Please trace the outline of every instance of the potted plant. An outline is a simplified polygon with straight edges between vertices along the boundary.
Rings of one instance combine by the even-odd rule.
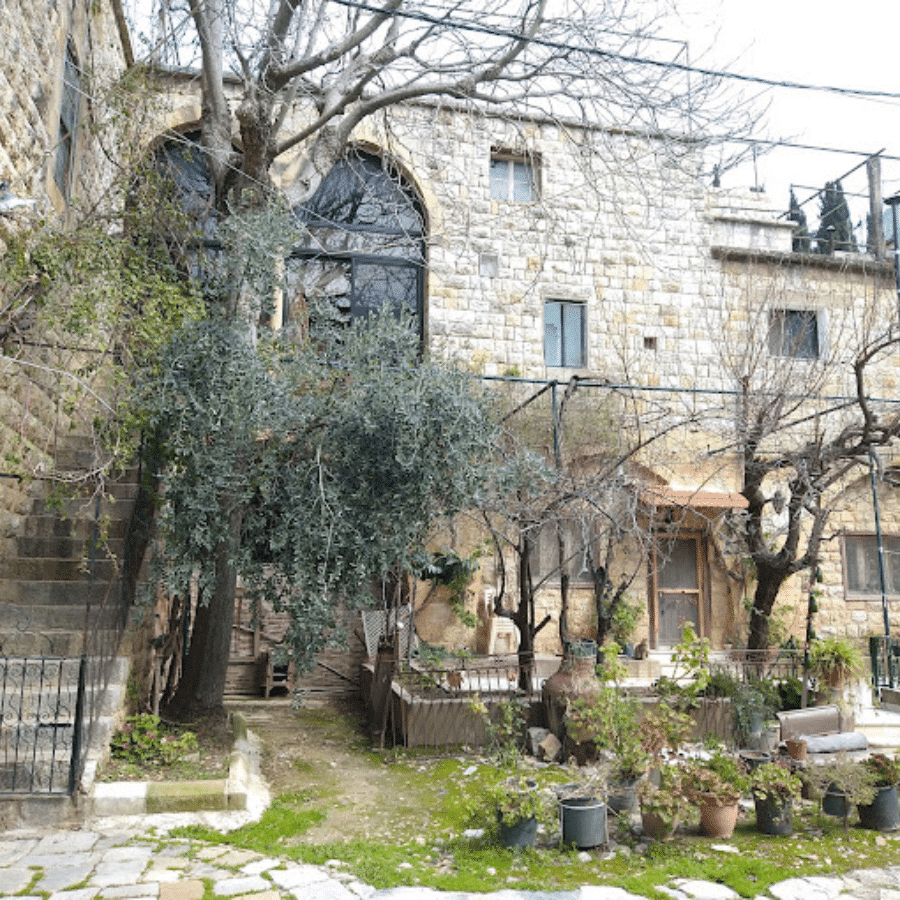
[[[840,689],[848,680],[863,673],[863,660],[860,650],[844,638],[831,636],[814,640],[810,647],[810,672],[824,685],[833,689]]]
[[[649,779],[642,782],[638,791],[640,803],[642,830],[647,837],[660,841],[671,839],[682,817],[687,804],[682,775],[680,767],[676,765],[666,765],[659,772],[658,779]]]
[[[687,740],[691,732],[693,725],[690,717],[662,698],[639,721],[640,745],[649,758],[651,768],[658,766],[666,753],[677,751]]]
[[[514,775],[500,781],[485,791],[483,808],[486,813],[489,825],[488,830],[502,846],[512,849],[530,848],[535,845],[539,823],[547,819],[547,798],[536,782],[519,775]],[[496,822],[491,821],[492,814]]]
[[[757,830],[765,834],[786,836],[792,834],[792,817],[793,803],[801,798],[802,781],[788,762],[769,762],[756,767],[750,774],[751,790],[755,806]]]
[[[900,826],[900,805],[898,801],[897,785],[900,784],[900,760],[889,757],[882,753],[874,753],[864,761],[874,780],[875,795],[870,803],[862,803],[858,805],[860,824],[866,828],[882,831],[894,830]]]
[[[739,810],[739,800],[749,785],[747,777],[738,761],[717,749],[707,760],[693,762],[687,766],[685,774],[686,794],[690,801],[699,808],[701,833],[709,837],[726,838],[731,836],[735,827]]]
[[[607,802],[610,809],[618,813],[629,813],[635,808],[637,800],[637,788],[640,781],[646,774],[650,760],[648,755],[641,746],[639,734],[636,729],[620,742],[620,749],[611,757],[612,766],[609,779]]]
[[[592,696],[575,698],[567,703],[565,717],[566,737],[567,741],[566,752],[582,764],[590,757],[599,755],[610,761],[610,781],[614,784],[622,783],[632,786],[646,772],[650,757],[641,747],[638,709],[638,702],[615,683],[602,682]],[[603,671],[614,679],[619,673],[620,665],[610,651],[611,645],[605,645]]]
[[[871,804],[876,792],[875,787],[875,776],[872,771],[864,762],[851,759],[844,753],[839,753],[835,758],[821,765],[811,766],[804,771],[804,775],[814,794],[820,797],[822,810],[826,815],[843,818],[845,829],[849,823],[849,815],[854,805],[864,805]]]
[[[634,653],[634,645],[631,640],[638,622],[642,616],[644,607],[640,604],[629,602],[627,596],[623,596],[615,605],[612,614],[610,624],[610,632],[612,639],[625,656],[632,657]]]

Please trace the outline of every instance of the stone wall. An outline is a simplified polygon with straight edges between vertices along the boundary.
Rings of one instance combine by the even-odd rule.
[[[780,384],[803,397],[794,414],[808,425],[794,430],[789,440],[803,441],[833,398],[853,395],[851,362],[858,347],[896,314],[892,267],[863,256],[843,259],[790,254],[790,230],[763,194],[729,192],[701,182],[696,147],[623,132],[601,132],[547,121],[515,120],[453,106],[420,104],[400,107],[360,125],[354,138],[389,155],[418,192],[427,214],[428,245],[425,332],[431,350],[458,359],[480,375],[566,380],[573,374],[600,384],[595,397],[619,385],[639,385],[640,391],[617,390],[615,402],[633,418],[613,424],[624,432],[665,414],[682,418],[686,424],[637,457],[645,473],[676,489],[732,492],[740,488],[740,464],[733,452],[742,371],[753,370],[748,389],[755,396]],[[706,583],[709,597],[708,632],[717,645],[741,641],[741,601],[753,585],[735,577],[717,540],[721,512],[704,522]],[[551,299],[585,304],[587,365],[575,369],[547,366],[544,357],[544,303]],[[814,364],[771,356],[768,348],[769,310],[816,310],[821,326],[822,358]],[[523,203],[491,199],[490,156],[500,152],[534,165],[540,187],[535,198]],[[160,113],[158,128],[195,126],[199,110],[196,93],[175,79],[162,84],[168,106]],[[843,529],[871,530],[871,508],[861,496],[835,497]],[[822,619],[837,630],[867,629],[869,613],[836,600]],[[296,179],[302,147],[273,167],[273,179],[291,200],[304,193]],[[896,357],[886,357],[873,367],[872,394],[889,399],[897,395]],[[786,627],[800,633],[805,586],[795,577],[784,593]],[[457,624],[430,611],[426,617],[456,645],[468,640]],[[476,610],[494,585],[485,569],[473,591]],[[580,596],[573,614],[580,628],[590,627],[590,601]],[[647,578],[635,578],[634,596],[649,599]],[[553,590],[538,599],[550,613],[559,606]]]
[[[46,221],[60,226],[76,219],[82,210],[100,208],[116,168],[117,130],[113,111],[118,105],[118,81],[131,54],[126,35],[119,28],[118,0],[7,0],[0,16],[0,176],[15,196],[35,203],[0,215],[0,257],[13,236]],[[0,532],[8,539],[16,531],[33,493],[28,476],[39,476],[51,467],[58,436],[69,432],[80,415],[89,423],[94,411],[89,392],[78,386],[93,379],[82,375],[87,358],[80,347],[60,348],[58,336],[51,334],[40,319],[30,315],[27,324],[7,342],[0,364]],[[62,193],[53,174],[60,146],[60,112],[63,101],[63,75],[67,46],[79,69],[77,113],[68,196]]]

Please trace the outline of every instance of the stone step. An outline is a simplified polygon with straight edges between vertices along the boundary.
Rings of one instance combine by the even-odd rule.
[[[16,541],[17,556],[23,558],[40,559],[79,559],[89,556],[92,543],[92,534],[84,537],[58,536],[39,536],[19,537]],[[124,545],[124,537],[111,537],[108,532],[106,537],[95,551],[95,556],[105,556],[111,553],[117,558],[121,558]]]
[[[96,471],[98,464],[107,465],[112,458],[111,454],[101,448],[97,448],[92,439],[74,435],[60,436],[53,451],[56,468],[60,471],[80,471],[89,472]],[[128,460],[125,464],[127,469],[136,468],[133,460]]]
[[[88,539],[95,533],[96,527],[93,515],[88,517],[67,518],[54,513],[44,513],[25,516],[22,525],[22,534],[26,537],[64,537]],[[110,520],[105,529],[105,534],[114,539],[124,539],[128,526],[128,516],[122,515]]]
[[[17,557],[0,561],[0,581],[18,581],[79,582],[90,580],[107,582],[117,577],[119,567],[117,561],[99,552],[94,558],[77,558],[73,559]]]
[[[13,652],[7,645],[7,638],[14,638],[16,634],[25,632],[38,633],[51,630],[82,632],[85,620],[85,610],[81,607],[73,605],[62,606],[49,605],[2,603],[0,607],[0,652],[4,655],[25,656],[31,654]]]
[[[99,606],[107,595],[119,588],[100,581],[92,582],[85,580],[79,581],[29,580],[0,580],[0,604],[67,606],[78,605],[83,607],[89,603],[93,606]]]
[[[13,655],[39,656],[43,654],[49,656],[78,657],[84,647],[82,630],[54,629],[44,629],[40,631],[24,631],[12,633],[5,633],[0,636],[0,651]]]
[[[129,516],[137,490],[135,485],[130,496],[121,497],[115,501],[100,499],[99,507],[95,497],[78,497],[61,500],[49,497],[36,497],[32,502],[30,515],[51,515],[71,519],[85,519],[90,521],[106,518],[123,519]]]

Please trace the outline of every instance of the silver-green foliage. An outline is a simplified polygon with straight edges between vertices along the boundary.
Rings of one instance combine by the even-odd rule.
[[[487,401],[471,378],[446,363],[421,357],[417,337],[409,327],[385,317],[376,317],[342,332],[336,340],[285,346],[261,341],[254,346],[245,330],[210,321],[184,329],[174,340],[158,377],[147,384],[143,396],[146,426],[166,435],[166,461],[157,564],[168,591],[186,593],[192,578],[197,578],[202,603],[214,594],[216,548],[230,547],[231,560],[251,596],[266,598],[292,613],[289,637],[297,662],[307,664],[327,639],[339,599],[351,605],[372,604],[372,585],[417,565],[435,521],[472,504],[489,473],[494,427]],[[234,540],[235,522],[240,522],[240,540]]]

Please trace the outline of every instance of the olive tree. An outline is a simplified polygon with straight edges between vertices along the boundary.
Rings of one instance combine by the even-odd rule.
[[[489,405],[469,375],[447,364],[420,355],[417,336],[407,325],[379,316],[339,333],[335,341],[317,340],[295,345],[252,343],[245,329],[212,320],[192,326],[175,337],[156,375],[144,386],[144,428],[165,433],[156,571],[170,595],[198,594],[197,612],[182,678],[169,708],[175,713],[216,708],[222,701],[230,640],[236,578],[240,577],[251,597],[266,599],[292,615],[287,640],[297,664],[308,666],[333,633],[336,604],[372,605],[372,586],[417,566],[436,521],[472,504],[489,467],[493,427]]]

